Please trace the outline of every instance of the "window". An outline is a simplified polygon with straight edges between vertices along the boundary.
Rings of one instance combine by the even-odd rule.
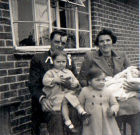
[[[91,30],[91,17],[90,0],[11,0],[10,3],[11,13],[11,17],[13,36],[14,45],[17,50],[38,51],[42,51],[47,49],[50,47],[50,43],[49,38],[51,32],[55,29],[61,29],[67,32],[69,38],[68,39],[68,44],[67,49],[72,50],[89,49],[92,47]]]

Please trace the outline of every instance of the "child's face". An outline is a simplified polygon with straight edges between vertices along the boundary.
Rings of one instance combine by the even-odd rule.
[[[90,85],[97,90],[102,90],[104,88],[105,84],[105,75],[103,72],[101,75],[95,78],[94,78],[91,80],[89,82]]]
[[[63,70],[66,66],[66,57],[61,55],[59,55],[59,57],[58,55],[54,61],[54,66],[56,69]]]

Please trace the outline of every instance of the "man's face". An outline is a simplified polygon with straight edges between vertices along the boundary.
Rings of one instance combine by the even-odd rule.
[[[67,36],[62,36],[58,34],[55,34],[54,37],[51,42],[51,49],[52,51],[59,50],[63,50],[67,42]]]

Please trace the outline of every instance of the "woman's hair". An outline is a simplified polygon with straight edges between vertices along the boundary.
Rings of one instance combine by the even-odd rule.
[[[117,37],[113,34],[111,30],[107,29],[104,28],[104,29],[99,32],[96,38],[94,43],[95,43],[96,46],[100,45],[99,44],[99,37],[102,35],[109,35],[111,37],[113,44],[115,44],[117,40]]]
[[[87,81],[90,81],[94,78],[96,78],[103,74],[104,72],[98,69],[90,69],[88,73],[87,74],[86,79],[87,77]]]
[[[67,59],[67,54],[63,51],[55,51],[52,55],[52,57],[51,55],[53,62],[56,58],[56,57],[61,55],[62,56],[66,57]]]

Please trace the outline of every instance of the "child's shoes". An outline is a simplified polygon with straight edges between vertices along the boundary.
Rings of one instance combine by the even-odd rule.
[[[71,122],[70,120],[69,122],[65,122],[65,127],[68,132],[73,133],[78,133],[78,131],[75,127],[74,129],[74,126]]]

